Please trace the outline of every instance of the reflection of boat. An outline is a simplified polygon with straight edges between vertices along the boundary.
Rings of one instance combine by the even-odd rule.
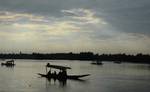
[[[62,80],[71,79],[77,80],[83,77],[89,76],[91,74],[77,75],[68,75],[66,70],[68,69],[72,69],[69,67],[62,66],[56,65],[50,65],[49,62],[46,66],[46,71],[48,66],[50,69],[50,70],[47,74],[43,74],[39,73],[37,74],[41,76],[41,77],[45,77],[51,79],[51,78],[54,79]],[[54,73],[51,73],[51,68],[52,68],[60,70],[60,71],[57,75],[55,70]]]
[[[8,66],[14,66],[15,64],[14,65],[14,60],[10,60],[8,61],[4,62],[6,63],[1,63],[2,67],[3,65]]]
[[[95,61],[94,63],[94,61],[90,64],[97,65],[103,65],[102,61]]]

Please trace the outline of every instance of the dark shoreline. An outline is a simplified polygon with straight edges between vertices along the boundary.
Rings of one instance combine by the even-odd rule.
[[[125,62],[140,63],[145,63],[150,64],[150,55],[141,54],[141,53],[134,55],[118,54],[104,54],[98,55],[100,54],[95,54],[92,52],[85,52],[75,53],[69,52],[71,53],[46,53],[48,54],[36,53],[29,54],[23,53],[19,53],[15,54],[13,53],[5,54],[1,53],[0,56],[1,59],[31,59],[46,60],[79,60],[86,61],[84,60],[89,61],[111,61],[115,62],[113,61]]]

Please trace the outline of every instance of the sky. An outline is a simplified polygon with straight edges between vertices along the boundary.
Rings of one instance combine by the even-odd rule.
[[[150,0],[0,0],[0,53],[23,52],[27,53],[34,52],[46,53],[69,52],[80,52],[91,51],[95,53],[129,53],[127,54],[143,53],[150,54]]]

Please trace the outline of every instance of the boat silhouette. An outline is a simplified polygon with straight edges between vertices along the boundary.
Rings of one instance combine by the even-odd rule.
[[[14,60],[10,60],[8,61],[4,62],[6,63],[1,63],[1,66],[5,66],[9,67],[10,65],[10,67],[15,66]]]
[[[102,61],[97,61],[99,60],[91,62],[91,64],[96,65],[103,65]]]
[[[67,69],[71,69],[72,68],[58,65],[50,65],[49,62],[46,66],[46,72],[48,67],[49,68],[50,68],[49,72],[45,74],[39,73],[37,74],[41,76],[41,77],[45,77],[50,79],[54,79],[63,80],[70,79],[77,80],[83,77],[89,76],[90,74],[76,75],[68,75],[67,73]],[[60,71],[57,75],[55,70],[54,73],[51,73],[51,69],[54,68],[52,69],[56,69],[60,70]]]

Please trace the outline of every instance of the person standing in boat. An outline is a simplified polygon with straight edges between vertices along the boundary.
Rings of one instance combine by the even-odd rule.
[[[51,70],[49,70],[47,74],[49,77],[51,74]]]
[[[46,67],[50,66],[50,63],[47,63]]]
[[[67,72],[68,71],[64,70],[62,72],[62,77],[65,78],[67,77]]]
[[[49,77],[51,74],[51,69],[50,69],[47,74]],[[50,66],[50,63],[47,63],[46,67],[46,71],[47,71],[47,67]]]

